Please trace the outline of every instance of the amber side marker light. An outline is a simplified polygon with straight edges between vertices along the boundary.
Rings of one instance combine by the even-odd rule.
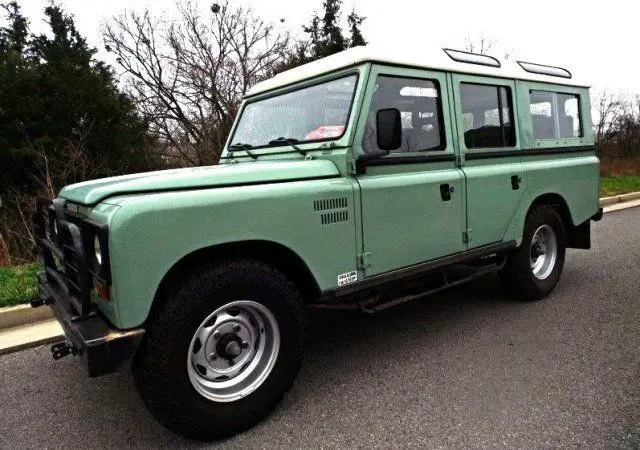
[[[97,295],[101,298],[105,300],[109,300],[110,298],[110,290],[108,285],[104,283],[97,283],[95,286]]]

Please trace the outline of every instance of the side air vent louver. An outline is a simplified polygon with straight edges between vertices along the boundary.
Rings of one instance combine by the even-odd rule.
[[[347,208],[347,197],[340,197],[342,198],[337,198],[318,200],[314,201],[314,211],[321,211],[339,209]]]
[[[326,225],[345,222],[348,222],[349,218],[347,207],[348,208],[347,197],[342,197],[338,198],[324,199],[313,201],[314,211],[320,212],[321,225]]]
[[[335,223],[346,222],[348,221],[348,211],[344,210],[345,211],[339,211],[335,212],[325,213],[321,215],[321,224],[326,225]]]

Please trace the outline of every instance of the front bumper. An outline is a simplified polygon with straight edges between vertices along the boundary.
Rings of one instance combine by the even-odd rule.
[[[40,257],[44,270],[38,274],[39,299],[30,302],[33,307],[50,305],[66,336],[67,342],[55,345],[52,349],[55,359],[72,353],[79,356],[89,375],[93,377],[113,372],[132,356],[144,333],[144,329],[117,330],[104,318],[91,299],[94,282],[108,285],[110,278],[106,240],[106,227],[73,215],[68,211],[64,199],[49,201],[40,201],[34,218],[34,230]],[[89,257],[92,241],[99,239],[104,250],[102,259],[108,263],[100,264]]]
[[[69,346],[70,352],[80,357],[83,366],[90,377],[94,377],[114,372],[124,363],[132,357],[144,334],[144,329],[118,330],[113,328],[97,313],[89,317],[78,317],[73,314],[70,303],[56,287],[47,281],[45,272],[40,272],[38,276],[38,282],[40,302],[35,301],[33,306],[48,304],[52,309],[65,334]]]

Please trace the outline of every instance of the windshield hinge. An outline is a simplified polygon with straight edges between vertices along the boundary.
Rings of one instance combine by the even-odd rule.
[[[370,262],[369,261],[371,254],[370,252],[363,252],[358,255],[357,268],[361,270],[363,270],[371,266]]]
[[[471,233],[472,231],[471,229],[467,229],[463,231],[462,234],[463,243],[465,243],[467,244],[471,242],[472,237]]]
[[[456,155],[456,165],[457,167],[461,167],[464,166],[465,162],[465,157],[464,153],[459,153],[457,154]]]

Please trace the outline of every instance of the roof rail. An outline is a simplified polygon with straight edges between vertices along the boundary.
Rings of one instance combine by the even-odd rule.
[[[552,76],[570,79],[573,77],[570,71],[566,69],[561,67],[545,65],[534,63],[522,61],[517,61],[521,68],[527,72],[537,74]]]
[[[476,53],[465,51],[447,48],[443,48],[443,51],[453,60],[457,62],[487,66],[491,67],[500,68],[501,64],[499,60],[489,55]]]

